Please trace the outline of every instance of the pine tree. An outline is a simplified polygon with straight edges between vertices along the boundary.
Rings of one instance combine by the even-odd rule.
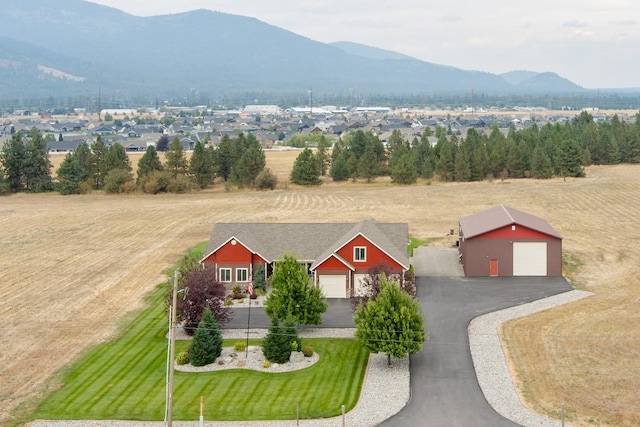
[[[551,161],[550,161],[549,157],[544,150],[539,144],[533,151],[531,163],[532,163],[531,174],[533,178],[542,179],[547,179],[551,178],[553,173]]]
[[[290,175],[290,179],[292,183],[300,185],[318,185],[322,183],[320,178],[321,174],[321,159],[314,155],[309,148],[305,148],[297,157],[295,161]]]
[[[203,314],[202,319],[198,325],[193,339],[190,346],[189,353],[190,361],[193,366],[204,366],[213,363],[221,354],[223,341],[218,324],[210,310],[206,308]]]
[[[272,363],[284,363],[288,361],[292,351],[292,345],[299,349],[301,348],[301,341],[298,336],[296,324],[294,320],[290,318],[285,320],[282,326],[279,323],[278,319],[273,319],[267,334],[264,339],[262,345],[263,356]]]
[[[93,175],[94,185],[93,183],[95,189],[102,189],[104,185],[104,179],[107,173],[105,162],[106,150],[105,145],[100,136],[98,136],[96,142],[91,145],[91,150],[92,154],[91,159],[91,170]]]
[[[273,289],[267,298],[265,304],[265,312],[271,319],[286,319],[290,317],[297,323],[307,325],[312,324],[317,325],[322,322],[321,314],[325,312],[328,307],[320,290],[312,284],[305,267],[298,262],[294,256],[286,254],[283,259],[276,262],[270,282]]]
[[[170,172],[174,178],[181,176],[186,175],[188,168],[188,163],[181,143],[179,139],[175,137],[170,144],[167,152],[166,153],[166,161],[165,166],[166,170]]]
[[[105,170],[107,174],[112,171],[118,169],[124,170],[130,173],[132,172],[132,168],[131,163],[126,151],[122,145],[118,143],[113,143],[106,152],[105,159],[104,158],[105,166]]]
[[[80,192],[80,184],[85,181],[85,174],[81,165],[76,156],[69,152],[61,163],[57,172],[58,182],[58,190],[62,195],[77,194]]]
[[[415,159],[411,150],[407,148],[398,148],[396,152],[395,156],[399,156],[392,162],[391,176],[394,183],[405,185],[414,184],[417,180],[417,172]]]
[[[563,177],[584,177],[585,173],[583,168],[581,165],[582,154],[579,145],[572,139],[567,139],[562,142],[561,149],[560,163],[561,173]]]
[[[456,154],[455,159],[455,173],[454,171],[455,180],[459,182],[465,182],[469,181],[471,176],[471,172],[469,163],[469,159],[464,149],[459,148]]]
[[[374,145],[367,145],[363,155],[360,159],[357,166],[358,170],[358,175],[364,178],[366,178],[368,183],[371,183],[374,179],[379,173],[379,164]]]
[[[12,135],[10,141],[6,142],[2,148],[2,154],[1,156],[2,164],[6,174],[6,179],[10,192],[14,193],[23,191],[25,187],[24,178],[24,163],[26,155],[22,132],[20,131]]]
[[[356,338],[368,349],[373,353],[384,352],[388,357],[388,364],[391,365],[391,357],[402,357],[419,352],[426,338],[423,315],[419,303],[406,292],[401,289],[397,283],[382,279],[381,284],[381,289],[375,300],[369,300],[366,305],[360,305],[356,310],[354,320],[356,327]]]
[[[253,286],[255,290],[260,289],[266,293],[266,278],[265,269],[263,264],[259,264],[259,265],[254,272],[252,279],[253,281]]]
[[[350,177],[349,169],[345,152],[336,157],[333,161],[331,166],[330,173],[331,178],[335,181],[346,181]]]
[[[454,162],[452,148],[451,143],[444,137],[441,145],[439,141],[439,156],[438,160],[436,164],[436,172],[439,177],[441,181],[447,182],[449,181],[453,181],[454,177]]]
[[[150,145],[147,149],[143,155],[138,162],[137,175],[137,183],[140,184],[143,179],[155,171],[160,171],[164,168],[159,157],[157,151],[154,146]]]
[[[316,156],[320,164],[321,171],[321,175],[324,176],[326,175],[329,168],[330,158],[327,151],[330,146],[330,144],[327,140],[324,135],[322,135],[317,145],[317,151]]]
[[[24,172],[25,190],[29,192],[44,192],[53,190],[53,183],[51,173],[52,165],[50,161],[45,139],[37,129],[33,128],[29,132],[27,141],[25,145],[25,156],[23,168]]]
[[[214,165],[210,153],[201,141],[198,141],[195,146],[189,163],[189,172],[193,177],[198,186],[202,189],[206,188],[212,183],[214,175]]]

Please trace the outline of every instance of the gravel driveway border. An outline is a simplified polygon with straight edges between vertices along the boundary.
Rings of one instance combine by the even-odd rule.
[[[520,400],[513,382],[498,333],[499,325],[509,320],[525,316],[554,307],[576,301],[592,295],[590,292],[574,290],[561,294],[480,316],[472,320],[469,325],[468,330],[471,353],[479,384],[488,403],[502,416],[525,427],[558,427],[558,420],[552,420],[533,412],[524,406]]]

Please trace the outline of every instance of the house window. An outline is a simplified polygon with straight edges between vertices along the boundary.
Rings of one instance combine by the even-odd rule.
[[[362,262],[366,261],[366,247],[354,247],[354,261],[358,262]]]
[[[236,282],[247,282],[248,273],[248,269],[246,268],[237,268],[236,271]]]
[[[231,282],[231,269],[229,268],[221,268],[219,269],[219,273],[220,281],[223,282]]]

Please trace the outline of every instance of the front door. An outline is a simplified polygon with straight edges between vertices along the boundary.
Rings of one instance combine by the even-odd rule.
[[[490,259],[490,276],[498,276],[498,260],[496,259]]]

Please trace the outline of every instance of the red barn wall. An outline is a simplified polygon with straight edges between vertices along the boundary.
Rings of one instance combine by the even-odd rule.
[[[460,250],[465,276],[490,276],[490,259],[498,259],[498,276],[513,276],[513,241],[524,242],[547,242],[547,276],[562,276],[562,240],[516,224],[515,231],[510,225],[469,239],[460,240]]]

